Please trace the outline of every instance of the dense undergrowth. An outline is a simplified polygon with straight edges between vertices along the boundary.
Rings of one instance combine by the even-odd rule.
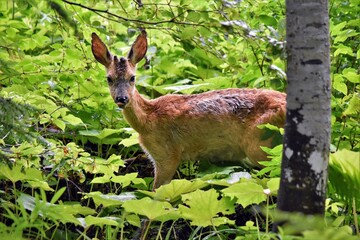
[[[140,27],[145,27],[149,35],[148,61],[140,63],[137,75],[137,86],[141,93],[152,98],[171,92],[192,93],[231,87],[270,88],[285,92],[286,86],[284,41],[285,34],[284,1],[167,1],[156,1],[139,5],[140,1],[76,1],[77,5],[67,1],[7,1],[0,5],[0,147],[0,235],[4,239],[130,239],[136,232],[142,219],[150,219],[150,224],[147,233],[148,239],[270,239],[279,236],[283,239],[359,239],[360,184],[359,130],[360,98],[359,94],[360,40],[359,2],[355,1],[330,1],[331,33],[332,119],[332,143],[327,206],[325,219],[295,215],[284,215],[274,212],[280,172],[281,146],[265,150],[273,157],[263,170],[235,166],[211,166],[195,162],[183,163],[172,182],[152,193],[152,166],[137,144],[137,133],[129,127],[109,95],[104,70],[93,59],[90,48],[90,34],[94,31],[100,34],[115,54],[125,56]],[[277,234],[271,232],[273,221],[287,218],[288,222]],[[264,126],[274,131],[283,131],[270,126]]]

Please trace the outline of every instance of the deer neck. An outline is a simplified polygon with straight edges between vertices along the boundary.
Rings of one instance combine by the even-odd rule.
[[[151,101],[148,100],[142,97],[139,93],[136,88],[135,88],[130,102],[126,106],[123,110],[123,112],[124,116],[132,128],[141,134],[147,132],[150,123],[149,122],[149,114],[150,114],[152,110],[152,106]]]

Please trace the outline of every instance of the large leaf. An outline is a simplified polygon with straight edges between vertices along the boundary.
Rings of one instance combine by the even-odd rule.
[[[227,188],[222,190],[225,196],[228,196],[232,198],[235,198],[237,203],[241,204],[244,208],[249,205],[252,204],[258,204],[266,200],[266,195],[264,191],[263,187],[251,181],[243,181],[239,183],[237,183]]]
[[[100,131],[98,130],[87,130],[79,131],[80,134],[86,136],[92,136],[97,138],[101,140],[102,140],[114,134],[116,134],[124,131],[121,129],[104,129]]]
[[[176,179],[177,180],[173,180],[168,184],[166,184],[161,186],[153,192],[145,191],[138,191],[149,196],[157,200],[164,201],[175,202],[173,201],[179,200],[182,194],[191,192],[197,189],[199,189],[207,186],[209,185],[205,182],[201,180],[190,181],[185,179],[178,180]]]
[[[356,152],[345,149],[342,149],[330,155],[329,172],[329,177],[330,183],[335,189],[338,194],[345,200],[351,205],[353,200],[357,201],[357,206],[360,206],[360,161],[359,152]]]
[[[33,197],[26,194],[21,194],[17,201],[26,209],[32,212],[32,215],[35,215],[35,217],[47,218],[55,222],[68,223],[80,224],[80,222],[76,219],[75,215],[81,214],[82,215],[88,215],[96,213],[94,210],[87,207],[84,207],[79,204],[75,204],[67,205],[63,204],[59,205],[60,204],[54,204],[43,201]]]
[[[234,213],[234,201],[231,201],[230,198],[224,197],[219,200],[219,194],[216,190],[212,189],[205,191],[199,189],[194,192],[182,195],[182,199],[185,205],[179,205],[179,210],[184,218],[191,220],[191,224],[193,225],[205,227],[210,226],[218,226],[224,224],[233,224],[232,221],[225,217],[220,217],[219,214],[224,215]]]
[[[139,215],[146,216],[149,220],[154,221],[159,221],[164,222],[170,220],[175,220],[179,218],[180,218],[180,216],[176,209],[174,209],[170,203],[166,202],[153,200],[147,197],[146,197],[139,200],[132,200],[126,201],[123,205],[124,209],[128,212],[135,213]]]
[[[117,206],[121,205],[125,202],[129,200],[135,199],[135,197],[134,193],[126,192],[119,195],[113,194],[112,193],[108,194],[103,194],[100,192],[89,192],[91,193],[86,193],[85,196],[92,198],[95,203],[96,206],[100,206],[101,205],[105,207],[113,206]]]

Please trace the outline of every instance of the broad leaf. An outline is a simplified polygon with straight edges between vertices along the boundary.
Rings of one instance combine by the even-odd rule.
[[[191,192],[197,189],[199,189],[208,186],[208,184],[201,180],[190,181],[185,179],[178,180],[177,179],[173,180],[168,184],[163,185],[158,188],[155,192],[143,191],[138,191],[149,196],[157,200],[173,202],[179,200],[182,194]]]
[[[225,217],[220,217],[219,214],[223,215],[228,214],[234,213],[234,201],[231,201],[230,198],[224,197],[219,200],[219,193],[213,189],[207,190],[209,191],[197,190],[194,192],[182,195],[182,199],[185,205],[179,205],[179,210],[184,218],[191,220],[191,224],[193,225],[205,227],[210,226],[218,226],[224,224],[232,224],[232,221]]]
[[[251,204],[258,204],[266,200],[266,195],[262,186],[250,181],[243,181],[239,183],[237,183],[227,188],[222,190],[225,196],[231,197],[232,198],[236,198],[236,202],[242,205],[244,208]]]
[[[128,193],[130,192],[119,194],[121,195],[109,194],[103,194],[100,192],[93,192],[85,194],[85,196],[92,198],[96,205],[96,206],[100,206],[101,205],[105,207],[113,206],[117,206],[121,205],[125,202],[129,200],[134,199],[135,197],[134,193]]]
[[[159,201],[153,200],[147,197],[146,197],[139,200],[131,200],[127,201],[123,204],[123,208],[128,212],[135,213],[139,215],[146,216],[149,220],[154,221],[159,221],[164,222],[170,220],[175,220],[179,218],[180,218],[180,216],[178,212],[174,209],[170,203],[166,202]]]

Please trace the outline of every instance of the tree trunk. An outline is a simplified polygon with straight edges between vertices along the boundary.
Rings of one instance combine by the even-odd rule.
[[[324,214],[327,178],[327,171],[331,130],[330,121],[331,114],[330,103],[330,65],[328,0],[286,0],[286,32],[288,61],[287,70],[288,85],[287,94],[287,110],[284,141],[280,187],[278,195],[278,203],[277,208],[282,211],[291,212],[298,212],[306,214]]]

